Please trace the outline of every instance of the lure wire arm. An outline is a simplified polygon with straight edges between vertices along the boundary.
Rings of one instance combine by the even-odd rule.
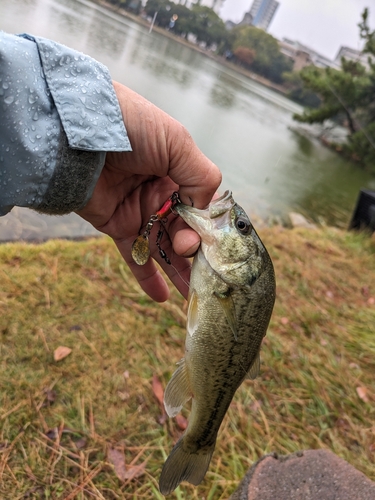
[[[147,224],[144,232],[137,237],[132,246],[132,257],[135,262],[140,265],[144,265],[147,261],[150,254],[149,241],[149,237],[155,222],[159,221],[160,225],[156,239],[156,243],[160,256],[167,264],[171,265],[171,262],[166,253],[161,247],[161,243],[164,233],[168,215],[171,213],[176,213],[172,210],[177,204],[181,203],[178,193],[174,192],[163,205],[155,214],[151,215]]]

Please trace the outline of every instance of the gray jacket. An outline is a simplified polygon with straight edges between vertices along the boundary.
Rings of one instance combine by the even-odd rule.
[[[118,102],[107,68],[93,59],[60,44],[43,38],[24,35],[15,36],[0,32],[0,215],[4,215],[15,206],[29,207],[44,213],[61,214],[72,212],[82,208],[90,198],[105,161],[106,151],[131,151],[130,143],[126,132]]]

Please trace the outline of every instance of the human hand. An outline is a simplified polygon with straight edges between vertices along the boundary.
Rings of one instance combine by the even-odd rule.
[[[153,229],[150,237],[151,257],[144,266],[139,266],[132,260],[131,249],[133,241],[145,228],[150,216],[158,210],[174,191],[178,191],[182,202],[203,208],[210,202],[221,181],[221,175],[217,167],[200,151],[187,131],[181,124],[139,95],[121,84],[114,82],[114,86],[132,147],[133,152],[107,152],[105,165],[97,183],[92,197],[85,207],[77,213],[92,224],[97,229],[113,238],[121,254],[145,292],[153,299],[162,302],[169,298],[169,288],[154,262],[159,263],[178,290],[187,298],[190,273],[190,262],[186,257],[192,255],[200,245],[199,236],[180,219],[170,214],[166,227],[169,239],[164,236],[161,246],[173,264],[169,266],[160,256],[156,243],[157,228]]]

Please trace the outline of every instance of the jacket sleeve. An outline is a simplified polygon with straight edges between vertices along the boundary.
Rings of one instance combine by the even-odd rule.
[[[106,67],[89,57],[50,40],[28,35],[15,36],[0,32],[0,215],[4,215],[15,206],[29,207],[44,213],[63,214],[81,209],[89,200],[104,164],[107,151],[132,151],[109,73]]]

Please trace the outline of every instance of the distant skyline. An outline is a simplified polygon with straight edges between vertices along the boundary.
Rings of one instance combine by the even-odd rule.
[[[270,26],[268,32],[279,39],[286,38],[296,40],[310,47],[325,56],[333,60],[336,56],[341,46],[348,46],[361,51],[363,44],[359,37],[359,29],[357,25],[361,19],[361,14],[366,6],[370,11],[370,28],[375,30],[375,0],[278,0],[280,5]],[[220,16],[225,20],[231,20],[235,22],[242,20],[244,13],[250,10],[253,0],[225,0]]]

